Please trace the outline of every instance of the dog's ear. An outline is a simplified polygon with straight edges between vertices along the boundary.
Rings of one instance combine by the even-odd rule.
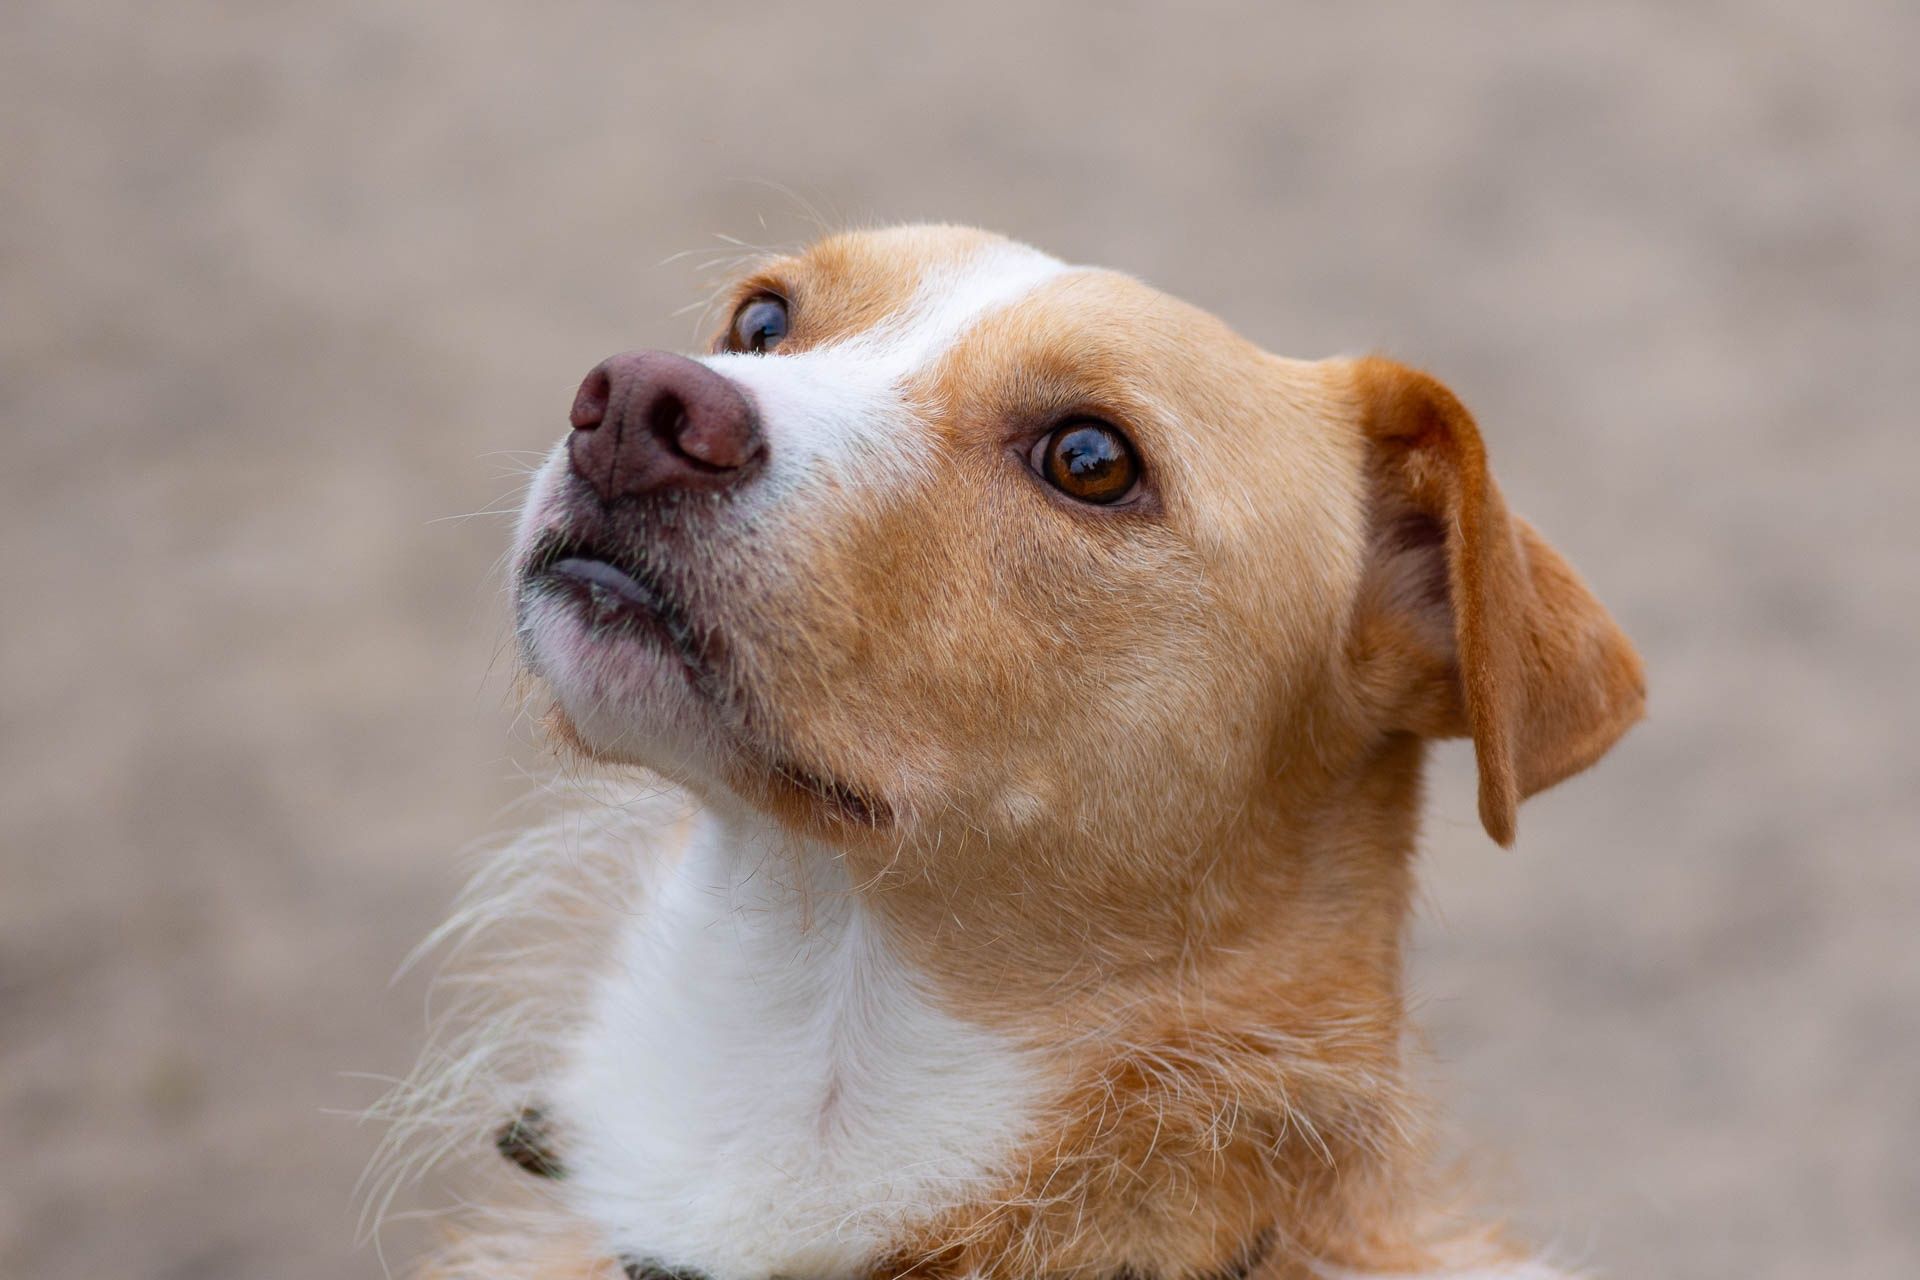
[[[1369,563],[1354,628],[1352,653],[1365,699],[1389,727],[1436,737],[1471,735],[1479,767],[1479,814],[1488,833],[1502,845],[1512,844],[1518,801],[1593,764],[1644,711],[1644,675],[1633,646],[1575,573],[1527,523],[1509,515],[1491,474],[1476,424],[1457,398],[1434,378],[1386,360],[1368,357],[1351,364],[1367,446],[1371,505]]]

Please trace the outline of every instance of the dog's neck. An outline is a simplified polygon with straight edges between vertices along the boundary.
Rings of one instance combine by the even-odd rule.
[[[951,1274],[1007,1274],[1010,1260],[1039,1253],[1054,1271],[1100,1276],[1232,1275],[1260,1255],[1262,1279],[1326,1274],[1325,1265],[1413,1272],[1468,1253],[1430,1249],[1429,1185],[1419,1117],[1403,1081],[1402,939],[1410,908],[1424,744],[1395,736],[1346,767],[1286,775],[1196,844],[1125,861],[1084,882],[1021,885],[1025,892],[945,903],[953,924],[937,947],[915,946],[969,1016],[1021,1025],[1070,1085],[1051,1104],[1008,1194],[1034,1197],[1016,1212],[959,1210],[926,1234],[930,1248],[966,1239],[942,1255]],[[908,944],[938,926],[937,894],[907,889]],[[953,972],[961,941],[971,940],[972,974]],[[923,1257],[906,1257],[910,1270],[930,1270]]]
[[[1417,747],[1339,800],[1307,815],[1273,813],[1241,824],[1242,845],[1211,850],[1182,879],[1132,903],[1148,943],[1133,952],[1100,895],[1057,884],[1041,911],[907,882],[736,808],[707,808],[629,922],[553,1101],[568,1146],[566,1194],[626,1256],[724,1277],[860,1275],[879,1270],[997,1274],[1019,1258],[1057,1272],[1191,1274],[1196,1251],[1232,1271],[1257,1249],[1274,1257],[1262,1274],[1283,1275],[1291,1260],[1415,1267],[1423,1256],[1395,1232],[1411,1213],[1414,1157],[1400,1083],[1399,948],[1417,789]],[[1162,954],[1161,934],[1183,939],[1177,955]],[[1071,953],[1070,967],[1033,967]]]

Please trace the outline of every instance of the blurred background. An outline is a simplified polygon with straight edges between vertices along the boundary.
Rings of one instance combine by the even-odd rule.
[[[1507,493],[1589,576],[1649,659],[1653,715],[1597,771],[1527,806],[1514,853],[1479,834],[1466,749],[1441,753],[1413,972],[1442,1099],[1532,1238],[1613,1276],[1908,1277],[1920,1272],[1920,775],[1913,748],[1920,440],[1920,12],[1909,2],[1618,4],[780,6],[8,0],[0,10],[0,1275],[12,1278],[379,1277],[380,1257],[355,1243],[354,1185],[380,1134],[352,1119],[420,1047],[426,977],[388,978],[449,905],[475,841],[512,826],[543,757],[510,710],[496,516],[530,455],[558,437],[576,380],[604,354],[639,345],[690,346],[711,257],[808,239],[818,226],[913,218],[971,221],[1147,278],[1295,356],[1380,349],[1436,370],[1479,414]],[[399,1257],[420,1228],[403,1220],[385,1234]]]

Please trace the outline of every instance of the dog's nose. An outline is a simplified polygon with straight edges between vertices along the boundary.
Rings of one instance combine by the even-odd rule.
[[[601,363],[582,381],[572,409],[569,455],[573,470],[606,501],[664,490],[718,491],[736,486],[749,475],[765,450],[752,407],[733,382],[692,360],[664,351],[619,354]]]

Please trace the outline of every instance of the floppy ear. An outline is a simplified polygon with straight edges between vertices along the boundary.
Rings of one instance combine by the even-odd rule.
[[[1643,666],[1628,640],[1574,572],[1527,523],[1509,515],[1486,464],[1484,447],[1473,419],[1453,394],[1431,376],[1377,357],[1352,363],[1369,453],[1371,500],[1370,560],[1354,634],[1354,656],[1370,700],[1393,728],[1437,737],[1471,735],[1478,763],[1480,816],[1488,833],[1503,846],[1512,844],[1518,802],[1594,763],[1644,712]]]

